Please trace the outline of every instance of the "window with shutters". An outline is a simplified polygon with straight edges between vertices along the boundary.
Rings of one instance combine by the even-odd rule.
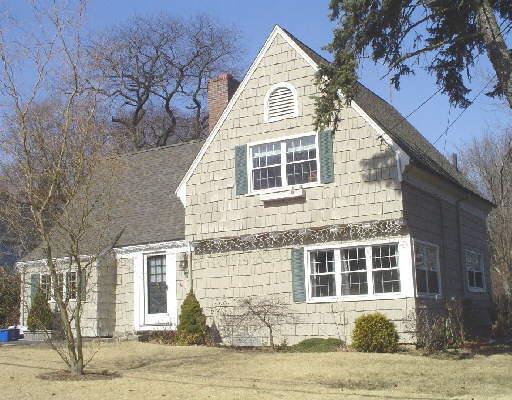
[[[400,294],[401,288],[400,274],[398,262],[398,245],[394,243],[384,243],[386,244],[363,245],[334,248],[311,248],[307,253],[306,261],[309,267],[305,268],[307,298],[311,301],[329,301],[346,298],[358,299]]]
[[[484,270],[484,261],[483,254],[475,251],[469,250],[464,251],[464,262],[466,270],[468,285],[469,290],[473,292],[480,292],[485,291]]]
[[[417,292],[420,295],[431,295],[435,296],[440,294],[440,275],[439,248],[437,246],[423,242],[416,241],[414,242],[415,264],[416,286]]]
[[[264,116],[265,122],[272,122],[287,118],[297,117],[298,113],[297,94],[295,88],[289,83],[284,82],[273,86],[267,93],[265,97],[264,110]]]
[[[302,185],[318,182],[318,155],[317,134],[308,135],[275,141],[250,145],[250,171],[251,191],[257,191],[296,185]]]

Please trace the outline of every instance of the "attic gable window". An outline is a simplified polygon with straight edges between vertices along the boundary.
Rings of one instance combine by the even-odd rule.
[[[298,117],[298,111],[297,94],[295,88],[290,83],[282,82],[270,88],[265,97],[264,108],[264,122],[272,122],[287,118]]]
[[[250,147],[250,168],[251,190],[256,191],[271,189],[287,186],[300,185],[318,182],[318,164],[317,135],[314,134],[271,142],[257,144]]]

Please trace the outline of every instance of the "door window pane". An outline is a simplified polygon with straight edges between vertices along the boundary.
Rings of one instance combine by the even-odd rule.
[[[165,255],[147,256],[147,294],[148,314],[167,313],[167,295],[166,272],[166,260]]]

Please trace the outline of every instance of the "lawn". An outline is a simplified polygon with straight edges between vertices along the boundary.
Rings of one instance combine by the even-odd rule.
[[[464,360],[431,358],[409,353],[388,355],[345,352],[327,353],[271,353],[199,347],[176,347],[134,342],[126,342],[118,344],[103,344],[90,368],[118,372],[122,377],[105,381],[49,381],[36,378],[39,374],[61,369],[62,365],[54,352],[46,347],[20,346],[0,347],[0,399],[138,399],[147,400],[160,398],[179,399],[423,399],[512,399],[512,354],[480,355]]]

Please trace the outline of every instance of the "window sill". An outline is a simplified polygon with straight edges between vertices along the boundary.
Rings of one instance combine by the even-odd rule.
[[[305,198],[306,194],[303,187],[295,188],[297,187],[292,187],[287,189],[279,191],[263,194],[260,197],[263,202],[291,199],[298,198]]]
[[[441,294],[436,294],[422,293],[418,293],[417,296],[418,298],[422,298],[438,300],[442,299],[442,298]]]
[[[484,288],[468,288],[468,291],[471,293],[487,293],[487,290]]]
[[[270,189],[254,190],[249,192],[245,196],[249,197],[254,196],[260,196],[262,199],[268,195],[277,195],[283,193],[298,192],[303,191],[305,196],[305,189],[319,187],[325,184],[318,182],[312,182],[300,185],[291,185],[283,187],[278,187]]]
[[[400,292],[396,293],[377,294],[371,295],[356,295],[340,297],[334,297],[312,298],[306,299],[306,303],[314,304],[315,303],[331,303],[340,302],[338,303],[347,302],[365,301],[382,300],[388,300],[404,298],[408,297],[403,293]]]

